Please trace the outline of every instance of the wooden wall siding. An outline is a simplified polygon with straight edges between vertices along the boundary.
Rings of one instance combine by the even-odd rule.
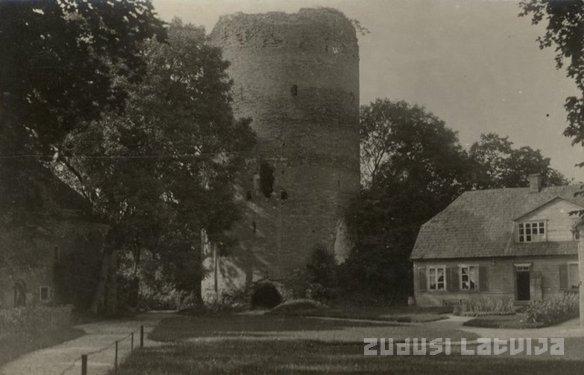
[[[453,302],[476,296],[495,296],[515,298],[515,264],[531,264],[530,270],[534,280],[538,274],[542,283],[537,290],[531,290],[532,297],[539,295],[544,298],[563,293],[565,285],[560,285],[560,271],[567,263],[576,261],[578,256],[557,256],[553,257],[498,258],[415,261],[414,266],[414,282],[416,303],[421,306],[437,306],[442,305],[446,302]],[[456,287],[447,287],[447,291],[431,291],[426,288],[425,281],[421,282],[421,275],[426,274],[423,270],[430,266],[444,266],[448,268],[456,268],[461,265],[476,265],[480,267],[479,277],[480,291],[463,291]],[[481,278],[480,273],[486,274],[486,286]]]
[[[570,211],[580,210],[583,208],[565,200],[558,199],[543,206],[518,220],[516,222],[535,221],[546,221],[547,235],[547,241],[573,241],[573,235],[571,231],[573,225],[578,219],[577,215],[570,215]]]

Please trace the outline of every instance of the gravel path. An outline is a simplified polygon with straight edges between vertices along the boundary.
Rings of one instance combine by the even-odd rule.
[[[139,346],[139,330],[141,325],[145,325],[145,346],[159,345],[159,343],[147,339],[147,335],[160,320],[171,315],[163,313],[147,313],[130,320],[124,320],[104,321],[80,325],[76,327],[85,331],[86,335],[70,341],[48,348],[43,349],[26,354],[0,368],[0,375],[76,375],[81,373],[81,363],[80,359],[82,354],[95,353],[88,356],[88,375],[107,374],[109,370],[113,368],[115,354],[114,348],[116,340],[124,340],[119,342],[118,354],[120,363],[129,354],[131,342],[129,334],[134,331],[134,347]]]

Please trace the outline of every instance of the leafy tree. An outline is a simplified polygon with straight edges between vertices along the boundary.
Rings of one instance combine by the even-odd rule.
[[[502,137],[493,133],[481,135],[480,140],[470,147],[469,154],[472,160],[477,164],[474,185],[478,188],[524,187],[529,185],[528,176],[535,173],[542,175],[545,185],[563,185],[567,183],[566,178],[558,171],[550,167],[550,159],[543,156],[540,150],[535,150],[528,146],[521,147],[517,149],[513,149],[513,143],[506,137]]]
[[[82,121],[96,119],[104,107],[119,107],[125,94],[123,89],[115,83],[120,76],[132,81],[138,80],[144,67],[140,52],[140,43],[155,36],[163,36],[163,23],[155,17],[152,5],[149,0],[103,1],[82,0],[0,1],[0,93],[3,110],[16,117],[18,126],[30,129],[47,152]]]
[[[230,105],[231,82],[225,70],[229,64],[222,60],[220,50],[207,44],[204,30],[175,20],[168,29],[168,40],[164,43],[151,40],[143,48],[143,57],[146,62],[146,70],[141,82],[122,81],[128,94],[124,111],[109,110],[100,120],[90,122],[68,135],[60,148],[61,171],[92,204],[93,211],[111,226],[94,310],[112,311],[116,310],[115,275],[120,250],[137,252],[146,247],[156,254],[179,288],[188,288],[200,299],[200,289],[196,286],[202,275],[192,264],[200,263],[200,235],[203,228],[213,241],[223,242],[223,233],[237,217],[237,208],[233,202],[233,185],[235,176],[254,140],[248,120],[235,121]],[[183,262],[190,257],[194,262]]]
[[[466,162],[464,151],[458,142],[457,134],[445,126],[444,122],[422,107],[401,101],[393,102],[387,99],[378,99],[367,106],[362,106],[360,114],[361,150],[361,162],[365,185],[374,187],[380,185],[374,180],[389,181],[399,181],[406,183],[413,181],[422,182],[427,181],[432,183],[426,187],[436,194],[449,196],[459,191],[463,186],[460,178],[461,172],[465,170]]]
[[[144,65],[140,52],[142,42],[153,37],[164,37],[163,23],[155,17],[150,1],[144,0],[109,1],[73,0],[0,1],[0,115],[0,220],[15,232],[25,227],[43,226],[55,213],[56,203],[42,191],[46,170],[39,165],[39,161],[51,160],[65,136],[83,121],[97,119],[103,109],[123,106],[124,88],[116,84],[119,77],[134,82],[140,78]]]
[[[547,48],[554,45],[556,54],[556,66],[559,70],[566,65],[567,71],[567,76],[575,81],[577,87],[580,92],[580,96],[571,96],[566,99],[565,106],[568,113],[568,126],[563,133],[567,136],[573,138],[573,142],[584,145],[584,0],[522,0],[519,5],[522,9],[520,16],[531,16],[532,24],[538,24],[547,20],[546,33],[538,39],[540,48]]]
[[[466,188],[472,179],[472,164],[458,141],[456,133],[445,126],[444,122],[421,107],[410,105],[403,101],[393,102],[387,99],[379,99],[361,108],[361,147],[365,186],[359,198],[354,201],[347,219],[357,245],[346,265],[356,288],[362,288],[376,295],[384,295],[398,291],[406,294],[410,270],[409,259],[420,225],[444,208]]]

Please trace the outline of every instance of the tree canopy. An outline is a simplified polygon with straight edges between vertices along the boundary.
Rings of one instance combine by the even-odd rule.
[[[150,249],[165,267],[165,272],[178,287],[196,289],[192,280],[202,277],[197,267],[200,262],[200,235],[203,228],[216,243],[228,243],[222,234],[239,215],[233,199],[236,173],[255,139],[248,120],[236,120],[231,109],[231,81],[226,72],[228,63],[222,59],[220,50],[209,45],[204,30],[175,20],[167,28],[156,16],[149,0],[110,1],[72,0],[0,2],[0,68],[1,171],[2,187],[2,207],[14,208],[15,201],[26,203],[34,192],[23,193],[19,183],[26,185],[31,175],[29,167],[49,166],[52,172],[83,196],[91,215],[110,228],[100,253],[102,264],[93,308],[106,312],[116,312],[116,272],[122,255],[130,253],[138,258],[142,248]],[[30,216],[22,221],[31,224]]]
[[[231,81],[225,70],[229,64],[222,60],[220,49],[208,45],[204,30],[175,20],[169,25],[167,42],[148,41],[142,51],[146,64],[145,73],[139,82],[123,81],[127,97],[123,111],[113,110],[104,113],[101,119],[90,122],[70,133],[62,144],[58,158],[60,170],[92,204],[93,210],[112,226],[113,250],[120,248],[138,252],[145,247],[155,254],[178,286],[196,289],[196,283],[190,282],[193,277],[201,277],[196,265],[200,260],[200,233],[203,228],[212,240],[221,242],[224,232],[238,216],[233,198],[236,173],[255,140],[247,120],[235,120],[230,104]]]
[[[118,107],[123,104],[124,90],[115,83],[120,76],[135,82],[139,78],[145,66],[139,52],[141,43],[153,37],[164,38],[163,23],[155,16],[151,2],[146,0],[108,1],[76,0],[36,0],[32,1],[4,1],[0,3],[0,95],[2,110],[8,112],[17,119],[17,125],[29,129],[46,152],[82,121],[96,119],[103,109],[111,106]]]
[[[165,38],[163,24],[155,15],[150,1],[144,0],[111,1],[69,0],[0,1],[0,108],[0,220],[16,232],[21,227],[44,226],[57,215],[55,210],[60,204],[45,189],[53,183],[51,175],[40,163],[51,161],[64,138],[85,121],[98,119],[104,109],[124,106],[125,89],[116,83],[121,78],[134,82],[139,80],[144,70],[144,62],[141,55],[142,43],[151,38]]]
[[[355,201],[349,211],[348,221],[356,246],[347,263],[352,280],[374,294],[383,295],[389,290],[397,294],[406,292],[410,266],[408,259],[420,225],[441,210],[466,188],[472,171],[470,160],[458,141],[456,133],[447,127],[444,122],[422,107],[401,101],[393,102],[387,99],[377,99],[369,105],[362,106],[360,119],[362,164],[365,185],[360,197]]]
[[[584,145],[584,0],[520,0],[521,16],[530,16],[533,24],[547,22],[545,34],[537,39],[541,49],[555,46],[556,58],[556,67],[560,69],[566,67],[567,76],[573,80],[580,92],[579,96],[569,96],[565,102],[565,107],[568,113],[568,125],[564,132],[567,137],[573,138],[573,142]]]
[[[460,188],[460,176],[464,173],[466,162],[464,151],[458,142],[457,134],[446,126],[444,122],[420,106],[409,104],[403,101],[392,102],[387,99],[377,99],[369,105],[362,106],[360,111],[361,163],[365,185],[373,187],[384,182],[392,182],[407,184],[413,181],[421,185],[427,181],[426,188],[436,194],[450,194],[450,190]]]
[[[565,185],[568,181],[561,173],[550,166],[550,158],[544,157],[540,151],[527,146],[513,149],[513,143],[506,137],[502,137],[493,133],[481,134],[480,140],[471,145],[468,156],[476,163],[474,186],[481,189],[492,188],[507,188],[528,186],[528,175],[533,174],[540,174],[545,185]]]

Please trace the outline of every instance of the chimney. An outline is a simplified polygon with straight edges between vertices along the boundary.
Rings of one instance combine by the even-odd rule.
[[[539,193],[542,187],[542,176],[539,174],[531,174],[528,176],[529,184],[529,192],[532,193]]]

